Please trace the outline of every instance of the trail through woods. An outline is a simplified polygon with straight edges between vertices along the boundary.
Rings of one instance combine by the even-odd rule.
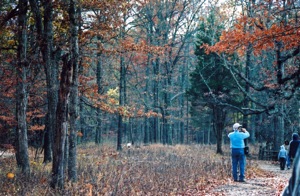
[[[216,195],[217,196],[255,196],[259,195],[266,196],[274,196],[279,195],[284,188],[286,184],[287,184],[292,172],[292,169],[288,170],[280,170],[279,165],[269,162],[263,161],[259,161],[259,167],[265,171],[270,172],[271,175],[267,177],[259,177],[249,178],[248,179],[246,175],[246,182],[244,183],[239,182],[235,182],[230,179],[228,180],[228,184],[218,186],[211,190],[207,195],[210,196]]]

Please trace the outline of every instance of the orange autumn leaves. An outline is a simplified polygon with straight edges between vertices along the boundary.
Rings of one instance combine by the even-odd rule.
[[[266,51],[270,49],[275,49],[275,42],[280,42],[282,46],[281,50],[290,50],[299,47],[300,41],[300,23],[295,20],[290,20],[287,24],[282,22],[270,24],[269,26],[261,22],[260,18],[256,18],[242,17],[238,21],[234,28],[222,32],[222,34],[220,37],[220,41],[213,46],[205,45],[207,52],[214,52],[232,54],[235,52],[242,56],[244,53],[246,48],[250,45],[252,46],[254,54],[257,55],[261,54],[262,51]]]

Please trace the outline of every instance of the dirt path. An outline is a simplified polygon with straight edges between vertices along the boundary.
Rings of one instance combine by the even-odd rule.
[[[283,170],[285,171],[280,170],[279,166],[273,164],[269,162],[263,162],[263,161],[259,163],[259,167],[264,170],[271,172],[270,177],[258,177],[247,179],[246,175],[246,183],[236,182],[230,181],[228,184],[219,186],[214,189],[209,195],[214,196],[256,196],[260,195],[265,196],[274,196],[278,195],[279,196],[281,192],[287,183],[291,175],[292,170]]]

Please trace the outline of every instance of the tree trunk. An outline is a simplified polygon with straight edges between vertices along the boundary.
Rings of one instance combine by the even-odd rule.
[[[53,158],[52,175],[51,188],[64,188],[64,162],[65,144],[68,125],[67,117],[68,115],[68,104],[70,91],[70,87],[72,82],[72,77],[73,69],[72,64],[69,60],[66,54],[63,58],[63,66],[61,74],[60,88],[59,93],[59,98],[57,108],[56,130],[55,135],[55,141],[53,151]]]
[[[55,53],[53,50],[53,27],[52,23],[53,19],[53,12],[52,1],[47,1],[43,2],[43,9],[45,13],[41,14],[40,8],[36,0],[29,0],[30,2],[32,12],[35,19],[37,32],[37,41],[41,50],[43,57],[44,67],[46,76],[47,94],[48,108],[48,112],[46,117],[44,143],[44,163],[51,162],[52,160],[53,137],[54,129],[55,129],[56,111],[58,96],[58,67],[58,62],[60,58],[61,52],[59,48]],[[42,21],[42,16],[44,17]]]
[[[159,74],[159,60],[158,57],[154,63],[153,68],[154,79],[155,78],[153,82],[153,91],[154,99],[153,103],[155,109],[156,108],[156,112],[160,112],[157,109],[159,106],[159,86],[158,82]],[[161,142],[160,141],[160,136],[159,119],[158,117],[154,117],[153,126],[153,137],[155,143]]]
[[[213,118],[214,126],[214,130],[216,135],[217,143],[217,152],[218,154],[222,154],[223,153],[222,148],[223,133],[225,122],[226,117],[226,113],[223,108],[219,106],[215,106],[213,110],[213,114],[214,120]]]
[[[186,118],[186,143],[189,144],[189,127],[190,123],[189,122],[189,118]],[[186,99],[186,105],[187,105],[186,109],[187,117],[190,111],[189,110],[189,99],[187,94]]]
[[[249,118],[250,123],[248,129],[250,130],[248,130],[250,134],[250,135],[249,139],[250,143],[255,144],[256,142],[256,136],[255,138],[257,130],[257,129],[256,125],[258,120],[257,120],[259,116],[260,115],[251,115]]]
[[[150,124],[149,119],[148,117],[144,117],[143,122],[144,120],[144,144],[147,145],[151,142],[149,141],[153,142],[152,141],[150,137]],[[144,96],[145,108],[144,112],[147,113],[149,110],[149,101],[148,97],[149,93],[149,88],[150,84],[149,81],[149,77],[146,77],[145,80]],[[150,67],[152,61],[151,60],[151,56],[152,55],[148,54],[147,61],[147,66],[145,72],[146,76],[149,76],[150,72],[149,66]]]
[[[55,128],[56,120],[56,108],[58,100],[58,76],[58,62],[60,58],[60,51],[58,51],[54,57],[49,56],[47,59],[46,66],[48,67],[46,72],[47,90],[48,110],[46,122],[46,126],[45,130],[46,130],[44,141],[44,163],[47,163],[52,161],[53,156],[52,151],[53,151],[54,137]],[[50,59],[53,58],[53,60]]]
[[[149,119],[146,117],[145,116],[143,122],[144,120],[144,144],[147,145],[150,143],[150,135],[149,131],[150,133],[149,124]]]
[[[84,116],[85,110],[83,106],[84,104],[81,96],[79,99],[79,103],[80,117],[80,129],[79,129],[82,135],[80,135],[82,136],[78,138],[78,143],[82,143],[86,141],[86,129],[85,131],[86,127],[85,120]]]
[[[120,76],[119,93],[119,106],[122,107],[124,106],[124,93],[125,87],[125,72],[124,57],[121,56],[120,63]],[[122,138],[124,127],[123,119],[122,114],[119,114],[118,119],[118,129],[117,146],[117,150],[122,150]]]
[[[98,88],[98,92],[99,94],[103,94],[102,79],[103,81],[103,70],[101,58],[101,54],[100,52],[97,56],[98,60],[97,65],[97,71],[96,75]],[[101,118],[103,114],[100,108],[97,108],[97,124],[95,138],[95,142],[96,144],[100,144],[102,140],[102,120]]]
[[[101,118],[102,114],[101,109],[97,108],[97,124],[95,138],[95,144],[101,144],[102,140],[102,120]]]
[[[51,54],[53,53],[52,38],[53,34],[52,27],[52,21],[46,21],[43,23],[50,23],[45,26],[45,34],[47,34],[45,42],[46,42],[46,45],[44,49],[44,60],[46,76],[47,91],[48,109],[48,121],[47,123],[48,127],[46,127],[47,133],[45,136],[45,144],[49,144],[44,146],[44,163],[51,162],[53,157],[52,158],[53,145],[54,141],[53,141],[55,129],[56,119],[56,108],[58,100],[58,93],[57,95],[58,89],[58,62],[60,58],[61,57],[54,56],[54,59]],[[58,53],[58,56],[60,56],[60,53]],[[45,9],[45,13],[46,15],[46,11]]]
[[[164,80],[164,85],[166,89],[163,93],[164,99],[164,106],[163,111],[164,109],[163,128],[163,132],[164,144],[172,145],[172,135],[169,120],[168,120],[171,114],[169,110],[170,105],[171,107],[170,94],[169,89],[168,89],[171,85],[171,80],[169,72]]]
[[[67,136],[66,136],[65,140],[65,144],[64,147],[65,145],[64,156],[64,160],[63,167],[64,165],[63,171],[65,171],[63,172],[68,171],[68,166],[69,166],[68,162],[69,158],[69,141]],[[67,126],[66,133],[70,132],[69,131],[69,128]],[[68,135],[70,134],[66,134]]]
[[[19,27],[18,32],[18,52],[17,50],[18,65],[16,70],[17,72],[17,78],[16,101],[16,116],[17,120],[16,137],[16,158],[18,167],[20,167],[25,175],[28,175],[30,172],[30,168],[28,152],[28,145],[27,130],[26,115],[28,100],[26,80],[27,80],[27,67],[28,65],[26,52],[27,44],[27,7],[28,1],[24,0],[19,2],[19,6],[18,27]]]
[[[79,25],[79,17],[78,13],[79,13],[78,9],[79,9],[77,0],[70,0],[69,11],[70,23],[70,32],[71,36],[70,40],[71,56],[70,62],[73,70],[72,81],[70,92],[70,102],[69,109],[70,121],[69,140],[69,144],[68,175],[69,179],[74,182],[77,181],[77,127],[76,125],[79,114],[78,109],[79,106],[78,101],[78,87],[79,57],[78,37]]]
[[[98,89],[98,93],[101,94],[105,93],[104,92],[103,83],[103,72],[102,57],[102,53],[100,52],[98,52],[97,56],[97,60],[96,75]],[[102,141],[102,116],[104,116],[104,112],[103,114],[100,108],[97,108],[97,124],[95,138],[95,142],[96,144],[100,144]],[[98,36],[98,41],[103,42],[103,40],[99,37]],[[99,50],[101,51],[100,47]]]

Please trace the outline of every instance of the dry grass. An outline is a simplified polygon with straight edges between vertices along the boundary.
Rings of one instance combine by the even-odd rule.
[[[90,145],[81,146],[78,150],[78,181],[74,183],[66,181],[64,190],[54,190],[49,187],[49,182],[51,179],[51,164],[44,165],[39,161],[31,161],[31,174],[29,178],[22,177],[16,169],[15,159],[11,157],[0,159],[0,195],[33,195],[37,196],[42,195],[200,195],[214,187],[220,184],[224,184],[231,179],[231,161],[227,151],[224,156],[215,154],[215,146],[203,146],[196,145],[188,146],[184,145],[166,146],[156,144],[139,148],[135,148],[125,149],[121,152],[115,151],[113,146],[104,145],[100,146]],[[255,161],[249,160],[247,164],[248,172],[250,171],[252,175],[264,175],[261,171],[257,169]],[[17,175],[13,180],[5,178],[7,172],[12,172]]]

